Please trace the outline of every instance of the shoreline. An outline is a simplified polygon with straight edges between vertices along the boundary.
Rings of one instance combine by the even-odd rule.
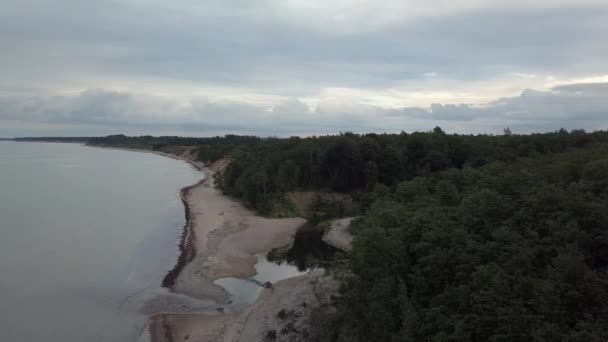
[[[188,199],[189,191],[205,182],[208,175],[203,169],[203,164],[186,157],[153,150],[124,147],[119,146],[95,145],[84,142],[61,142],[64,143],[76,143],[88,147],[115,150],[120,150],[130,152],[150,153],[176,160],[184,161],[202,174],[200,179],[194,184],[181,188],[179,194],[181,200],[184,207],[185,222],[182,231],[178,245],[179,255],[174,267],[166,273],[161,282],[161,287],[166,288],[173,292],[173,285],[181,270],[193,259],[196,254],[196,249],[194,242],[196,238],[195,233],[192,227],[192,219]]]
[[[184,207],[185,223],[182,230],[178,246],[179,254],[178,258],[174,267],[166,273],[161,282],[161,287],[165,288],[174,293],[174,283],[185,266],[193,260],[196,255],[196,248],[195,244],[196,236],[195,232],[192,226],[192,217],[188,197],[192,189],[202,184],[209,175],[203,170],[204,166],[200,163],[183,156],[174,155],[160,151],[123,147],[118,147],[103,145],[92,145],[84,142],[83,146],[105,149],[120,150],[132,152],[150,153],[169,158],[186,162],[202,174],[201,179],[194,184],[181,188],[179,194],[181,200]]]
[[[329,305],[331,295],[337,291],[338,282],[321,270],[315,270],[303,275],[281,280],[262,290],[256,300],[251,303],[232,303],[232,295],[224,288],[214,283],[217,279],[230,277],[244,279],[256,275],[257,255],[278,248],[289,246],[293,241],[295,234],[307,221],[301,218],[271,219],[258,216],[236,201],[224,195],[213,185],[213,165],[203,168],[205,178],[193,186],[184,194],[190,215],[190,228],[195,235],[191,242],[196,254],[192,260],[184,266],[174,279],[173,292],[216,304],[206,309],[188,313],[160,313],[150,317],[149,334],[152,342],[168,342],[189,340],[198,341],[216,341],[235,342],[262,341],[269,330],[288,331],[284,338],[301,336],[311,330],[310,315],[314,308]],[[276,313],[280,311],[293,312],[294,316],[287,320],[277,319]]]
[[[184,206],[185,218],[186,221],[183,228],[178,247],[180,253],[175,266],[165,276],[162,281],[161,286],[173,291],[173,286],[179,274],[187,264],[191,262],[196,255],[196,251],[195,242],[196,236],[192,226],[192,219],[190,211],[190,207],[187,198],[192,188],[196,187],[204,181],[204,176],[201,180],[195,184],[185,187],[180,190],[180,198]]]
[[[302,218],[270,219],[258,216],[238,202],[222,194],[213,182],[214,165],[207,167],[191,159],[193,155],[188,152],[180,156],[156,151],[106,146],[86,145],[88,146],[138,152],[152,153],[186,162],[202,173],[202,177],[198,182],[180,190],[186,220],[180,238],[179,247],[180,253],[175,265],[163,278],[162,286],[174,294],[209,303],[209,307],[179,312],[161,306],[156,312],[148,316],[145,332],[146,340],[153,342],[168,342],[189,339],[200,341],[241,341],[262,340],[250,334],[265,333],[268,326],[273,325],[274,311],[288,307],[295,308],[300,305],[302,300],[315,304],[323,294],[316,293],[312,283],[335,284],[320,271],[315,271],[305,275],[279,281],[271,288],[264,288],[256,300],[251,304],[241,303],[232,303],[232,296],[226,289],[214,283],[217,279],[230,277],[246,279],[256,274],[257,255],[278,248],[291,245],[296,232],[308,221]],[[310,308],[297,308],[298,310],[310,310]]]
[[[96,148],[127,151],[130,152],[134,152],[149,153],[170,158],[176,160],[180,160],[185,162],[189,164],[197,170],[203,173],[203,178],[199,182],[204,180],[206,175],[204,171],[203,171],[204,165],[200,162],[195,161],[184,156],[180,156],[160,151],[144,149],[133,148],[127,147],[114,146],[102,145],[94,145],[87,143],[77,143],[84,146]],[[186,187],[184,188],[192,187],[198,184],[198,183]]]
[[[184,196],[190,213],[190,226],[193,238],[189,241],[190,247],[189,251],[195,251],[194,257],[184,257],[190,259],[173,280],[173,291],[201,300],[210,300],[220,304],[227,304],[230,296],[224,288],[214,283],[217,279],[231,277],[245,279],[254,276],[256,272],[257,255],[290,244],[297,230],[308,221],[301,218],[271,219],[258,216],[234,200],[224,195],[213,184],[212,169],[204,168],[205,178],[200,182],[189,188]]]

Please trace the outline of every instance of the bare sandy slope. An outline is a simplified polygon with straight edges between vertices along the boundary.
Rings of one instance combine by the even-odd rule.
[[[348,230],[352,221],[358,217],[350,217],[334,220],[332,221],[330,230],[323,236],[323,240],[327,243],[339,249],[346,251],[350,250],[352,247],[352,236]]]

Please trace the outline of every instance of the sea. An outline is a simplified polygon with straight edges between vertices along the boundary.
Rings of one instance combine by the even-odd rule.
[[[185,162],[153,154],[92,147],[70,143],[45,143],[0,141],[0,341],[38,342],[135,341],[145,328],[147,317],[133,309],[132,300],[145,291],[160,289],[162,279],[173,267],[179,255],[178,244],[185,221],[184,208],[179,197],[179,190],[198,181],[202,174]]]

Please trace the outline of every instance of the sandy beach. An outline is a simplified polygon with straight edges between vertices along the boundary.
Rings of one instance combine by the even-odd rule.
[[[178,274],[172,286],[173,291],[198,299],[224,303],[229,300],[228,293],[212,282],[217,279],[227,277],[246,278],[255,275],[256,254],[264,253],[272,249],[288,245],[295,233],[307,221],[301,218],[277,219],[269,219],[256,216],[250,211],[235,201],[225,196],[214,186],[213,171],[208,168],[201,168],[205,176],[203,181],[190,188],[185,195],[189,210],[190,223],[187,246],[194,249],[194,257]],[[187,254],[193,251],[187,249]]]
[[[227,277],[246,278],[256,275],[256,255],[289,245],[298,229],[307,222],[302,218],[270,219],[257,216],[239,203],[225,196],[214,185],[214,176],[224,161],[206,167],[194,161],[191,154],[177,156],[159,152],[164,156],[185,160],[201,171],[202,179],[196,184],[182,189],[181,196],[185,206],[187,223],[182,237],[180,258],[175,268],[167,277],[164,283],[172,292],[182,298],[190,298],[197,303],[208,303],[193,309],[175,310],[175,299],[171,299],[171,305],[167,306],[167,311],[158,306],[150,312],[166,312],[151,316],[148,327],[151,341],[261,341],[268,330],[280,328],[276,314],[280,309],[304,311],[293,317],[290,327],[297,326],[290,334],[300,334],[306,327],[307,315],[305,311],[310,310],[324,298],[321,293],[332,293],[324,287],[337,288],[336,283],[325,276],[321,269],[302,276],[283,280],[264,290],[254,304],[235,310],[230,308],[231,296],[223,287],[214,284],[214,280]],[[190,303],[187,299],[182,303]],[[301,305],[307,303],[308,307]]]
[[[180,244],[180,256],[174,269],[168,273],[162,284],[170,292],[153,294],[154,298],[138,308],[139,312],[151,314],[147,327],[140,340],[155,342],[190,341],[214,341],[237,342],[263,341],[270,331],[282,332],[275,341],[300,341],[310,328],[309,317],[312,309],[329,303],[329,295],[337,291],[338,283],[321,270],[312,271],[304,275],[279,281],[270,288],[264,288],[255,302],[250,305],[231,307],[231,294],[213,281],[229,277],[245,279],[256,275],[256,255],[278,248],[289,246],[295,234],[307,221],[301,218],[270,219],[258,216],[236,201],[224,195],[215,186],[214,174],[226,164],[226,160],[221,160],[207,167],[196,161],[196,154],[190,149],[179,155],[155,151],[121,148],[128,151],[152,153],[187,162],[201,172],[201,179],[198,183],[181,189],[180,196],[184,204],[186,221]],[[282,311],[289,313],[287,318],[278,319],[277,314]]]

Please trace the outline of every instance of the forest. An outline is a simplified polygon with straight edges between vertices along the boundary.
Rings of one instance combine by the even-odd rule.
[[[495,160],[478,167],[467,165],[460,169],[448,169],[403,181],[390,188],[380,187],[364,218],[353,227],[355,238],[349,266],[351,276],[346,278],[340,313],[333,318],[341,341],[606,341],[608,337],[608,278],[605,270],[608,265],[608,147],[599,145],[543,155],[539,154],[508,161]]]
[[[263,214],[271,212],[273,205],[291,191],[311,190],[346,193],[356,201],[361,218],[353,223],[354,246],[340,270],[342,284],[340,294],[335,298],[337,310],[323,314],[329,341],[608,341],[608,132],[560,131],[542,134],[518,135],[506,130],[503,135],[450,135],[437,127],[429,132],[390,134],[345,134],[304,138],[264,138],[231,136],[185,141],[175,137],[99,138],[94,144],[111,144],[111,139],[127,145],[138,138],[137,143],[155,149],[171,144],[191,143],[200,146],[198,158],[208,163],[225,157],[230,162],[216,181],[221,190]]]

